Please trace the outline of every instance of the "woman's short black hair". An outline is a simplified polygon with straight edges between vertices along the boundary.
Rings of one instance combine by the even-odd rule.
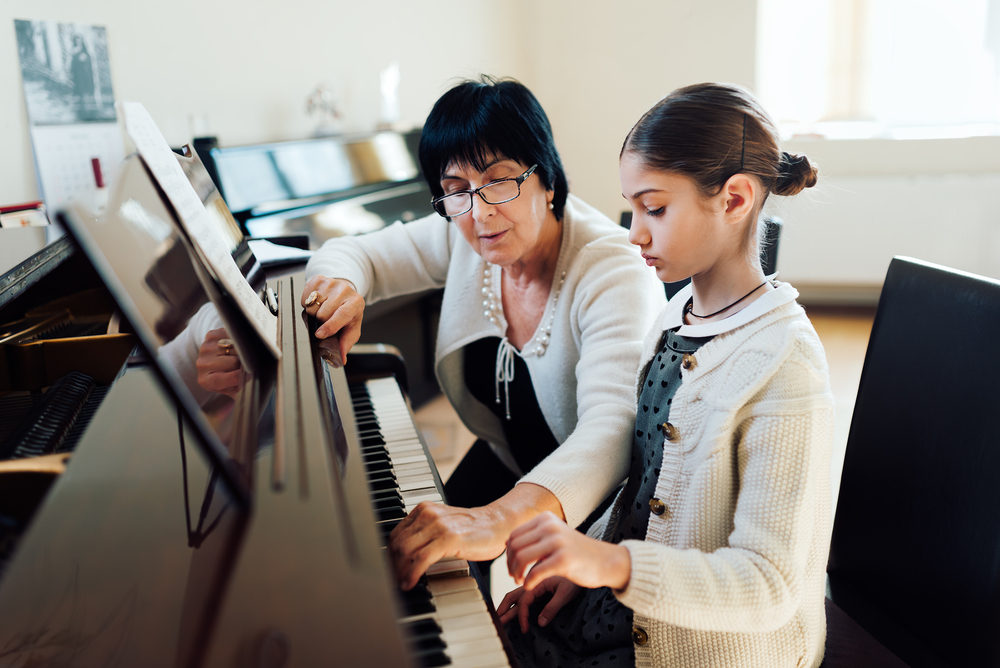
[[[562,220],[568,185],[558,152],[555,147],[549,120],[536,98],[524,85],[512,79],[497,79],[484,75],[478,80],[463,81],[446,92],[434,105],[425,123],[420,140],[419,155],[422,170],[434,197],[444,195],[440,179],[450,163],[461,163],[482,172],[497,157],[514,160],[527,166],[538,165],[535,172],[547,189],[554,192],[552,203],[556,218]]]

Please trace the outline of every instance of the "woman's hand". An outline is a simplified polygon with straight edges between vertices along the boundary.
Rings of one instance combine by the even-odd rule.
[[[242,371],[240,361],[234,350],[232,342],[228,340],[228,334],[225,329],[216,329],[208,332],[204,341],[199,349],[199,355],[196,361],[198,386],[208,391],[224,394],[232,398],[236,395],[241,386]]]
[[[340,348],[342,360],[346,361],[347,353],[360,338],[362,317],[365,305],[364,300],[349,281],[338,279],[331,279],[324,276],[315,276],[306,283],[301,298],[301,304],[309,314],[315,317],[321,324],[316,331],[317,338],[327,338],[335,335]]]
[[[477,561],[491,560],[501,555],[511,530],[546,510],[554,517],[563,512],[557,497],[546,489],[532,483],[521,483],[499,499],[483,507],[469,509],[422,502],[395,528],[390,536],[388,547],[397,581],[404,590],[411,589],[431,565],[442,559],[451,557]]]
[[[631,555],[625,547],[592,539],[573,529],[553,514],[545,512],[514,530],[507,542],[508,569],[515,582],[523,585],[525,590],[530,591],[541,585],[543,581],[554,576],[561,576],[583,587],[592,588],[607,586],[617,590],[627,587],[631,573]]]
[[[397,581],[402,589],[410,590],[431,565],[444,558],[454,557],[476,561],[492,560],[502,554],[507,532],[502,530],[497,519],[486,507],[469,509],[422,502],[394,529],[390,536],[388,547]]]
[[[580,587],[565,578],[556,576],[545,580],[532,590],[528,591],[524,587],[520,587],[506,594],[497,609],[501,623],[506,624],[516,616],[522,633],[527,633],[529,624],[529,609],[533,602],[548,592],[552,592],[552,598],[539,613],[538,620],[539,626],[545,627],[563,607],[580,592]]]

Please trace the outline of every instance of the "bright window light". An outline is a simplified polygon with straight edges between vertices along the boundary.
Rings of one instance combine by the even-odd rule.
[[[1000,134],[1000,0],[758,0],[758,92],[786,135],[817,135],[833,138],[846,137],[930,138]]]

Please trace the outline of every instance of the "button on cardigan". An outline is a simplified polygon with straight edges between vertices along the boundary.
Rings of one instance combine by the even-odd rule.
[[[664,442],[663,462],[654,494],[670,511],[650,517],[645,541],[623,540],[631,556],[632,575],[626,589],[615,592],[619,600],[634,611],[635,624],[648,634],[648,642],[635,648],[636,666],[818,666],[822,661],[825,638],[824,581],[831,532],[830,467],[834,404],[823,349],[791,286],[780,284],[732,318],[704,325],[682,325],[678,332],[686,336],[715,336],[694,355],[698,363],[682,373],[682,384],[675,395],[670,416],[680,435],[675,443]],[[690,294],[689,286],[674,297],[647,338],[638,377],[643,378],[663,330],[683,324],[680,311]],[[611,511],[587,533],[600,538]]]

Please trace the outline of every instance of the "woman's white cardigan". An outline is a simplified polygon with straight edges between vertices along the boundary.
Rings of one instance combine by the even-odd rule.
[[[634,612],[634,625],[648,633],[648,643],[636,646],[636,666],[819,666],[825,643],[824,580],[831,531],[830,466],[834,408],[823,347],[789,284],[781,284],[735,316],[717,323],[681,327],[679,334],[695,337],[716,336],[695,353],[695,367],[682,371],[682,383],[673,400],[668,420],[680,431],[679,442],[666,442],[655,493],[668,509],[661,515],[651,515],[645,541],[622,541],[631,554],[632,574],[627,587],[615,595]],[[687,286],[671,302],[646,340],[635,397],[663,331],[682,324],[681,310],[691,292]],[[599,538],[610,512],[589,533]]]
[[[521,480],[544,486],[559,499],[569,524],[576,527],[627,474],[634,412],[633,377],[640,358],[642,337],[655,321],[665,301],[662,285],[627,240],[627,232],[572,194],[566,202],[563,233],[553,286],[540,327],[546,326],[554,309],[549,345],[541,356],[528,349],[523,353],[541,410],[560,447]],[[455,225],[436,215],[405,224],[396,224],[375,233],[327,241],[307,265],[307,277],[319,275],[350,280],[367,303],[433,288],[445,288],[436,349],[435,371],[442,389],[469,430],[489,443],[497,454],[515,473],[521,473],[511,456],[499,418],[470,394],[463,379],[464,347],[479,338],[504,335],[499,322],[491,323],[483,315],[485,261],[468,246]],[[493,266],[490,281],[499,299],[500,269]],[[566,273],[557,299],[555,290]]]

